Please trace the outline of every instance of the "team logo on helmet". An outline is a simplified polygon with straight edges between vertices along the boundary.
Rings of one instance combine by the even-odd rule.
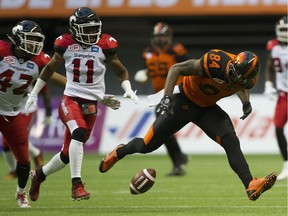
[[[80,43],[88,45],[92,45],[97,44],[101,36],[101,31],[102,23],[99,18],[97,14],[92,10],[89,8],[85,7],[81,7],[81,8],[76,9],[69,19],[70,29],[70,31],[73,35],[76,41],[80,42]]]

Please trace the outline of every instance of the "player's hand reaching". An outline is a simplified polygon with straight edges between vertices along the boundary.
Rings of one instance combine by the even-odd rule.
[[[266,81],[265,84],[264,95],[268,97],[271,100],[276,100],[277,96],[277,90],[273,87],[273,83],[270,81]]]
[[[171,97],[167,96],[165,96],[161,99],[160,103],[157,106],[156,113],[159,115],[165,115],[163,114],[173,115],[174,113],[172,107],[172,101]]]
[[[28,100],[26,102],[25,106],[24,110],[25,108],[25,113],[27,114],[29,113],[29,109],[33,107],[33,108],[36,107],[37,107],[38,97],[38,95],[30,94],[28,94]]]
[[[114,110],[116,110],[120,108],[121,104],[121,103],[114,95],[110,95],[106,94],[108,95],[104,95],[103,99],[100,102],[106,106],[107,106],[113,109]]]
[[[125,92],[123,96],[125,98],[129,98],[133,100],[135,104],[139,104],[139,99],[137,95],[136,94],[137,91],[133,91],[131,87],[130,81],[128,80],[124,80],[121,84],[121,86]]]
[[[243,115],[244,116],[240,117],[240,119],[244,120],[245,118],[249,116],[252,111],[252,107],[250,102],[248,101],[246,102],[244,102],[243,105],[242,110],[243,108]]]
[[[133,100],[135,104],[139,104],[139,99],[137,95],[136,94],[137,90],[133,91],[132,89],[130,90],[125,92],[123,96],[125,98],[129,98]]]

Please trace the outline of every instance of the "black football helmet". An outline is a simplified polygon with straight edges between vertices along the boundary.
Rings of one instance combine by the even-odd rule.
[[[45,37],[42,32],[42,30],[39,25],[35,22],[30,20],[23,20],[15,25],[12,29],[12,33],[11,35],[7,35],[8,37],[14,45],[24,52],[24,54],[33,55],[39,55],[43,49]]]
[[[159,48],[162,49],[166,46],[171,44],[172,42],[173,36],[173,32],[171,27],[167,24],[163,22],[158,22],[154,27],[153,29],[151,41],[151,45],[155,48]]]
[[[287,16],[284,16],[276,23],[275,30],[277,38],[280,42],[288,43],[288,20]]]
[[[239,53],[235,58],[229,65],[228,70],[226,74],[226,79],[228,83],[235,84],[239,84],[242,86],[250,85],[250,82],[259,74],[260,68],[259,58],[253,53],[250,51],[246,51]]]
[[[69,21],[70,27],[70,31],[78,42],[88,45],[92,45],[97,44],[100,38],[101,34],[101,28],[102,24],[98,16],[94,11],[89,8],[85,7],[81,7],[77,9],[76,9],[72,15],[70,17]]]

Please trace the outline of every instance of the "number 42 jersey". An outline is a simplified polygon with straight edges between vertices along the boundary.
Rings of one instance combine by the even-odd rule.
[[[29,87],[38,77],[41,69],[43,67],[48,63],[50,59],[49,55],[48,55],[43,52],[41,52],[39,56],[34,56],[27,60],[20,60],[16,58],[11,49],[11,44],[7,42],[0,40],[0,115],[10,116],[14,116],[19,114],[21,101],[24,95],[26,95]]]

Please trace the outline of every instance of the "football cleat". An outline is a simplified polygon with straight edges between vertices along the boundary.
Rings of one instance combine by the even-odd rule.
[[[29,208],[31,207],[27,199],[25,192],[22,194],[20,194],[16,192],[16,199],[19,207],[22,208]]]
[[[116,148],[105,157],[101,160],[99,167],[99,171],[103,173],[108,171],[108,170],[112,168],[112,167],[119,159],[117,155],[117,149],[125,145],[123,144],[119,144]]]
[[[12,171],[8,173],[5,177],[5,179],[10,180],[17,178],[17,176],[16,171]]]
[[[188,162],[188,157],[187,155],[182,153],[180,157],[178,159],[174,166],[174,167],[171,172],[166,175],[167,176],[182,176],[186,174],[186,166],[185,166]]]
[[[84,200],[88,200],[90,197],[90,193],[89,193],[84,189],[84,185],[80,182],[76,182],[78,183],[73,184],[72,189],[71,197],[73,201],[78,200],[76,201]]]
[[[29,196],[32,201],[36,201],[38,199],[40,191],[40,186],[43,181],[45,181],[45,179],[42,179],[37,176],[35,170],[31,170],[30,173],[30,178],[32,179],[31,182],[31,186],[29,190]]]
[[[255,201],[259,198],[261,194],[270,189],[274,184],[277,178],[277,174],[274,172],[264,177],[259,179],[255,178],[253,178],[249,184],[248,188],[246,190],[248,196],[250,200]]]
[[[185,165],[181,165],[181,166],[174,167],[171,172],[166,175],[168,176],[182,176],[186,174]]]
[[[44,164],[43,158],[43,154],[41,150],[39,154],[39,155],[33,158],[34,160],[35,169],[37,169],[41,168]]]

